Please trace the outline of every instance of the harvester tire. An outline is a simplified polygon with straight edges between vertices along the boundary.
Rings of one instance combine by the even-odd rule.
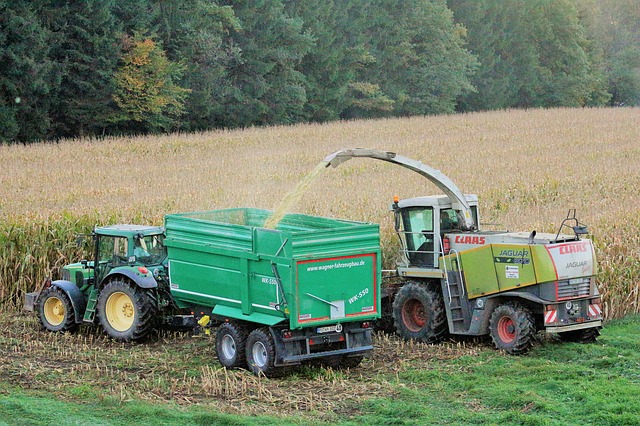
[[[418,282],[408,282],[401,287],[395,298],[393,305],[393,318],[397,334],[407,340],[414,340],[427,343],[437,343],[444,338],[448,330],[447,320],[442,296],[437,292]]]
[[[124,342],[141,340],[153,330],[156,324],[157,302],[153,289],[144,289],[121,279],[115,279],[106,284],[101,291],[98,299],[97,314],[101,324],[106,334],[118,341]]]
[[[586,344],[595,342],[600,334],[600,327],[594,327],[590,328],[560,333],[558,334],[561,340],[565,342],[573,342]]]
[[[60,288],[56,286],[52,286],[43,290],[38,300],[38,317],[43,327],[47,330],[53,332],[57,332],[72,331],[78,328],[78,324],[75,321],[75,315],[73,307],[69,298],[65,292]]]
[[[223,366],[230,369],[239,368],[246,368],[246,360],[245,349],[248,332],[245,327],[235,322],[225,322],[220,326],[216,335],[216,350],[219,361]]]
[[[272,377],[276,376],[281,372],[281,368],[275,367],[275,361],[276,353],[274,340],[268,328],[264,327],[255,329],[248,334],[245,351],[248,369],[254,374],[258,376],[263,375],[267,377]]]
[[[536,331],[534,317],[528,309],[516,302],[507,302],[497,307],[492,314],[489,325],[491,338],[496,348],[513,355],[518,355],[526,353],[530,349],[533,344]]]

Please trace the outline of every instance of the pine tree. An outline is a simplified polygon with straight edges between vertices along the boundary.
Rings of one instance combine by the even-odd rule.
[[[50,126],[50,92],[57,84],[52,65],[47,57],[49,50],[49,33],[41,24],[38,15],[39,9],[29,1],[23,0],[0,1],[0,142],[29,142],[48,138]]]

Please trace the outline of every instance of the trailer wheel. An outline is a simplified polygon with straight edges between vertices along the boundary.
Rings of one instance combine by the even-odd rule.
[[[600,327],[594,327],[592,328],[584,329],[559,333],[558,334],[561,340],[565,342],[573,342],[586,344],[595,342],[600,334]]]
[[[225,322],[220,327],[216,336],[216,350],[219,361],[225,367],[230,369],[246,367],[245,348],[247,337],[247,332],[245,328],[239,324],[234,322]]]
[[[443,339],[447,331],[447,323],[443,300],[440,294],[416,282],[407,282],[399,291],[395,298],[393,305],[393,318],[397,334],[407,340],[414,340],[429,343],[437,343]]]
[[[65,292],[57,286],[52,286],[45,289],[41,294],[38,301],[38,316],[41,323],[46,330],[53,332],[58,332],[71,331],[76,329],[78,325],[75,321],[75,314],[71,302]]]
[[[496,348],[503,350],[510,354],[517,355],[526,353],[531,347],[533,343],[536,330],[534,319],[531,313],[528,309],[517,303],[511,302],[507,302],[497,307],[491,315],[490,324],[490,334]]]
[[[134,284],[117,279],[106,284],[101,291],[98,299],[97,314],[104,331],[115,340],[125,342],[143,339],[155,326],[157,309],[155,296],[151,290],[143,289]]]
[[[274,366],[275,358],[275,343],[268,328],[259,328],[253,330],[247,337],[245,350],[247,365],[250,371],[257,375],[264,375],[268,377],[274,377],[280,372],[279,368]]]

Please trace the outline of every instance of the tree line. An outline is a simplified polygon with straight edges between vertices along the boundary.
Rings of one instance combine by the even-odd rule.
[[[623,105],[640,105],[640,4],[635,0],[269,0],[0,0],[0,142],[7,143],[90,136],[200,130],[342,119],[421,115],[508,108]]]

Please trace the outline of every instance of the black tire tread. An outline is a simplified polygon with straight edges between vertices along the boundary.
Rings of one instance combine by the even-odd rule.
[[[263,326],[262,328],[257,328],[250,332],[247,338],[245,351],[248,370],[258,376],[263,375],[267,377],[276,377],[281,374],[283,369],[275,366],[274,365],[276,353],[274,340],[268,328]],[[253,361],[252,354],[252,346],[259,341],[263,343],[267,351],[268,359],[266,365],[262,368],[257,366]]]
[[[536,331],[534,318],[529,309],[516,302],[506,302],[495,309],[491,316],[489,325],[491,338],[496,348],[513,355],[521,355],[529,351],[533,344]],[[505,316],[510,316],[516,327],[516,336],[514,342],[510,344],[506,344],[500,339],[497,329],[499,319]]]
[[[121,279],[116,279],[107,283],[102,289],[98,298],[98,302],[96,312],[105,333],[114,339],[121,342],[138,341],[144,339],[151,331],[155,329],[157,322],[157,299],[153,289],[143,289],[132,283]],[[106,315],[103,314],[105,305],[109,295],[116,291],[122,291],[130,296],[134,304],[137,314],[133,326],[128,330],[123,332],[119,332],[113,329],[108,322]]]
[[[43,328],[51,332],[58,332],[73,331],[77,329],[79,325],[75,321],[75,313],[72,304],[64,290],[56,286],[52,286],[43,290],[38,299],[38,317]],[[60,325],[54,326],[47,321],[43,311],[45,302],[52,296],[62,301],[65,311],[65,317],[63,321]]]
[[[448,326],[443,298],[440,293],[418,282],[410,281],[401,287],[397,294],[393,303],[393,320],[397,334],[407,340],[414,340],[427,343],[437,343],[443,340],[448,332]],[[422,302],[428,315],[427,322],[423,328],[417,332],[412,331],[402,322],[402,311],[404,303],[411,299],[416,299]]]
[[[225,367],[231,369],[242,368],[246,368],[247,364],[245,351],[246,347],[246,342],[249,332],[249,330],[241,323],[234,321],[230,321],[222,324],[218,330],[216,337],[216,352],[220,363]],[[232,336],[236,343],[236,353],[235,360],[232,361],[223,359],[222,352],[222,338],[223,334],[228,334]]]
[[[558,334],[561,340],[565,342],[572,342],[586,344],[592,343],[596,342],[600,334],[600,327],[594,327],[590,328],[572,331],[560,333]]]

